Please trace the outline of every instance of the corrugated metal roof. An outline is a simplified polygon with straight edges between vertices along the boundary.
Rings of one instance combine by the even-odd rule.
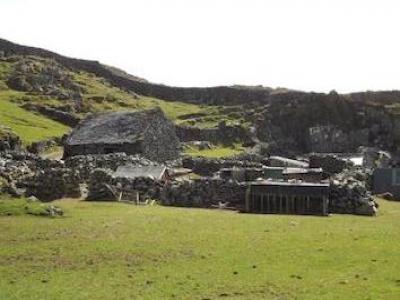
[[[151,178],[157,180],[161,180],[167,169],[166,166],[119,166],[114,174],[114,177],[121,177],[130,178],[132,179],[142,177]]]
[[[307,168],[309,165],[308,163],[301,161],[287,158],[279,156],[271,156],[270,155],[269,160],[279,161],[285,164],[289,164],[298,166],[299,167]]]
[[[289,168],[285,168],[282,173],[285,174],[306,174],[317,173],[321,173],[323,172],[322,168],[303,168],[287,167]]]
[[[295,186],[314,187],[328,187],[331,185],[328,183],[320,183],[300,182],[294,182],[280,181],[264,180],[262,181],[252,182],[251,185],[254,186]]]

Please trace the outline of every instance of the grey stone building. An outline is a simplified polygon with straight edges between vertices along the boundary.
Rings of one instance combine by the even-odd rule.
[[[157,108],[156,109],[128,112],[119,112],[105,113],[91,116],[79,123],[66,140],[64,146],[64,158],[76,155],[119,153],[124,153],[132,155],[139,154],[151,160],[158,161],[164,161],[178,158],[180,145],[179,140],[176,134],[174,124],[166,118],[161,109]]]

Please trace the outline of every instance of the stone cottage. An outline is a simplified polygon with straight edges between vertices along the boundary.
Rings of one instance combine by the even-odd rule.
[[[155,109],[130,112],[119,112],[105,113],[91,116],[79,123],[72,132],[65,142],[64,149],[64,158],[76,155],[117,153],[125,153],[130,155],[139,154],[153,161],[163,161],[175,159],[179,157],[179,153],[180,143],[175,131],[175,127],[173,123],[167,119],[161,109],[155,107]]]

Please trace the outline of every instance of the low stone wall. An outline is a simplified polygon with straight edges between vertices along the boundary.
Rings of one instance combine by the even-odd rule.
[[[138,178],[132,179],[119,177],[115,178],[109,170],[101,169],[96,169],[91,175],[88,187],[89,192],[87,200],[110,201],[123,200],[130,200],[132,201],[137,200],[144,201],[142,200],[152,199],[156,200],[160,199],[161,191],[163,187],[162,183],[156,181],[150,178]]]
[[[119,199],[135,201],[138,193],[141,201],[148,199],[159,200],[161,204],[169,206],[204,207],[209,207],[212,205],[218,205],[219,202],[229,202],[230,206],[238,207],[244,204],[246,186],[238,184],[232,181],[217,179],[204,178],[193,181],[163,183],[155,181],[149,178],[137,178],[133,179],[123,178],[114,178],[109,170],[97,169],[92,173],[88,186],[89,192],[87,200],[105,200],[114,201]]]
[[[207,208],[213,205],[217,205],[221,202],[224,203],[229,202],[228,206],[239,208],[244,206],[244,202],[246,190],[246,185],[242,185],[235,182],[218,179],[210,179],[205,178],[188,182],[172,183],[164,187],[161,194],[161,202],[163,205],[174,206],[197,207],[202,207]]]
[[[69,126],[74,127],[80,122],[80,118],[75,115],[71,113],[56,109],[56,108],[49,107],[30,103],[23,105],[23,108],[31,111],[35,111],[38,112],[51,119],[57,121],[61,123]]]
[[[67,197],[77,198],[81,196],[80,187],[80,177],[78,172],[74,170],[67,168],[47,168],[36,173],[26,184],[27,188],[26,192],[26,196],[33,196],[37,197],[40,201],[50,201]]]

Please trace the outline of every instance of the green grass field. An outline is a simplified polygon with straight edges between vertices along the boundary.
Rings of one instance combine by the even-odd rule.
[[[0,299],[398,299],[400,294],[400,230],[400,203],[381,201],[379,217],[363,217],[347,215],[336,215],[325,217],[240,214],[226,211],[161,207],[141,207],[118,203],[94,203],[65,200],[55,203],[66,210],[66,216],[57,218],[49,218],[25,215],[0,217]]]
[[[184,149],[184,153],[188,155],[197,157],[218,158],[225,158],[234,156],[244,152],[244,147],[243,147],[238,144],[236,144],[231,146],[215,145],[210,149],[203,149],[201,150],[194,146],[188,146]]]

